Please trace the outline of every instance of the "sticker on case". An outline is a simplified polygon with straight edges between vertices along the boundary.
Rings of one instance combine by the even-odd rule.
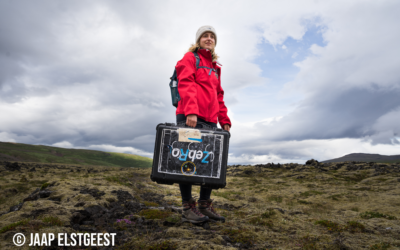
[[[198,143],[202,142],[201,136],[201,132],[200,131],[196,129],[180,128],[177,131],[179,135],[178,141],[181,142],[193,142]]]

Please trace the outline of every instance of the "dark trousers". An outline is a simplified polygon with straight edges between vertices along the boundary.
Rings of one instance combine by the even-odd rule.
[[[192,197],[192,192],[191,194],[192,189],[192,185],[190,184],[179,184],[180,189],[182,198],[182,202],[184,202],[189,201]],[[200,196],[199,201],[202,200],[206,200],[210,199],[210,194],[211,196],[212,189],[210,188],[201,187],[200,190]],[[176,118],[177,122],[177,123],[182,122],[186,122],[186,116],[182,114],[178,114]],[[197,118],[197,121],[205,123],[212,127],[217,127],[217,124],[209,122],[207,122],[200,118]],[[198,124],[196,127],[201,129],[201,125]]]

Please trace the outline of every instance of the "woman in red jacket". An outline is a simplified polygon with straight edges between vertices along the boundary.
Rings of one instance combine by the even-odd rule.
[[[181,98],[178,104],[176,112],[177,122],[184,122],[191,127],[196,127],[198,122],[202,122],[216,128],[218,121],[224,130],[230,131],[231,123],[227,113],[227,108],[224,103],[224,92],[221,86],[221,69],[217,61],[218,57],[215,52],[215,48],[217,41],[217,35],[215,29],[210,26],[201,26],[196,34],[196,43],[190,47],[188,52],[184,56],[176,65],[177,78],[179,79],[178,90]],[[213,209],[210,197],[212,189],[201,187],[200,192],[199,205],[199,209],[196,208],[196,201],[192,198],[191,191],[192,185],[188,184],[180,184],[183,208],[182,218],[193,223],[205,222],[209,219],[225,222],[225,218],[221,216]],[[196,68],[196,59],[193,52],[196,52],[200,58],[199,69]]]

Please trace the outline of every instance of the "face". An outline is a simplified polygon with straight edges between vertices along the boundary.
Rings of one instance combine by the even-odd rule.
[[[200,38],[200,47],[204,49],[208,49],[210,50],[214,49],[215,45],[215,38],[214,34],[210,32],[205,32]]]

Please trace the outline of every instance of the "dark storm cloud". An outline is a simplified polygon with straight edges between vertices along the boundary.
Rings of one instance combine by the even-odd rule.
[[[282,119],[274,126],[273,133],[270,137],[275,140],[293,140],[316,139],[353,138],[358,138],[373,135],[372,126],[382,115],[400,106],[400,89],[389,90],[352,88],[348,90],[340,91],[335,93],[330,90],[325,91],[321,89],[312,97],[303,102],[295,111]],[[258,128],[263,128],[261,124]]]
[[[238,162],[252,155],[264,157],[249,162],[284,159],[299,159],[314,154],[330,155],[318,149],[327,147],[329,140],[348,138],[370,140],[374,143],[390,143],[390,137],[398,131],[399,101],[399,61],[393,56],[398,54],[399,32],[392,28],[398,22],[397,11],[398,7],[394,2],[384,1],[374,5],[370,2],[358,1],[348,4],[344,1],[337,4],[328,3],[316,5],[312,1],[275,3],[276,8],[262,1],[252,7],[241,3],[219,2],[212,8],[184,1],[180,2],[106,1],[0,1],[0,111],[2,115],[0,126],[0,139],[35,144],[56,144],[74,147],[106,149],[105,145],[123,148],[131,147],[148,152],[153,152],[155,128],[159,122],[175,122],[175,110],[171,105],[167,84],[174,66],[193,41],[196,28],[205,24],[215,24],[219,32],[218,53],[226,63],[222,76],[228,107],[235,113],[234,107],[253,100],[242,100],[239,95],[245,87],[265,84],[267,79],[260,76],[263,71],[251,61],[258,55],[257,44],[263,39],[278,47],[289,37],[301,40],[306,30],[304,19],[316,20],[326,26],[324,33],[325,48],[311,47],[313,55],[298,64],[300,71],[294,82],[293,92],[304,97],[302,101],[291,113],[269,123],[257,122],[269,117],[262,106],[254,107],[255,116],[248,120],[239,119],[233,122],[231,152]],[[194,8],[205,17],[195,19],[192,12]],[[251,128],[245,127],[247,121],[254,124]],[[261,26],[261,33],[253,28]]]
[[[87,58],[81,53],[87,53],[97,42],[88,45],[81,41],[78,33],[85,21],[79,13],[92,9],[95,17],[96,9],[109,8],[129,9],[126,14],[130,13],[131,17],[142,18],[134,12],[140,12],[139,3],[135,3],[116,5],[108,2],[76,1],[65,2],[59,1],[1,1],[0,6],[0,97],[4,108],[13,108],[12,104],[46,96],[49,100],[42,99],[43,104],[30,106],[38,116],[29,118],[29,110],[19,109],[20,123],[9,119],[3,123],[3,129],[14,135],[17,141],[22,140],[27,143],[53,144],[62,141],[68,141],[75,146],[82,147],[95,144],[111,144],[117,146],[132,146],[151,151],[150,140],[136,142],[132,139],[154,134],[154,128],[159,122],[173,119],[173,113],[163,105],[168,98],[160,98],[154,89],[150,89],[143,76],[135,78],[129,77],[140,74],[140,68],[127,73],[128,77],[120,77],[118,67],[125,66],[123,61],[119,66],[107,58],[95,59],[90,53]],[[147,41],[143,40],[140,44],[131,43],[134,50],[146,48]],[[97,25],[101,27],[103,19],[107,19],[107,10],[102,18],[101,14]],[[93,55],[105,51],[101,46],[97,52],[93,50]],[[88,28],[88,32],[99,33]],[[71,43],[66,48],[65,43]],[[63,40],[67,37],[72,40]],[[147,26],[152,23],[147,21]]]
[[[52,29],[55,21],[63,14],[67,12],[73,7],[73,3],[65,4],[59,1],[42,1],[38,2],[30,1],[0,1],[0,86],[8,86],[5,91],[0,91],[0,97],[6,101],[15,102],[32,93],[26,85],[21,79],[25,75],[29,73],[28,68],[41,67],[59,62],[62,57],[60,55],[60,49],[56,41],[56,31]]]

